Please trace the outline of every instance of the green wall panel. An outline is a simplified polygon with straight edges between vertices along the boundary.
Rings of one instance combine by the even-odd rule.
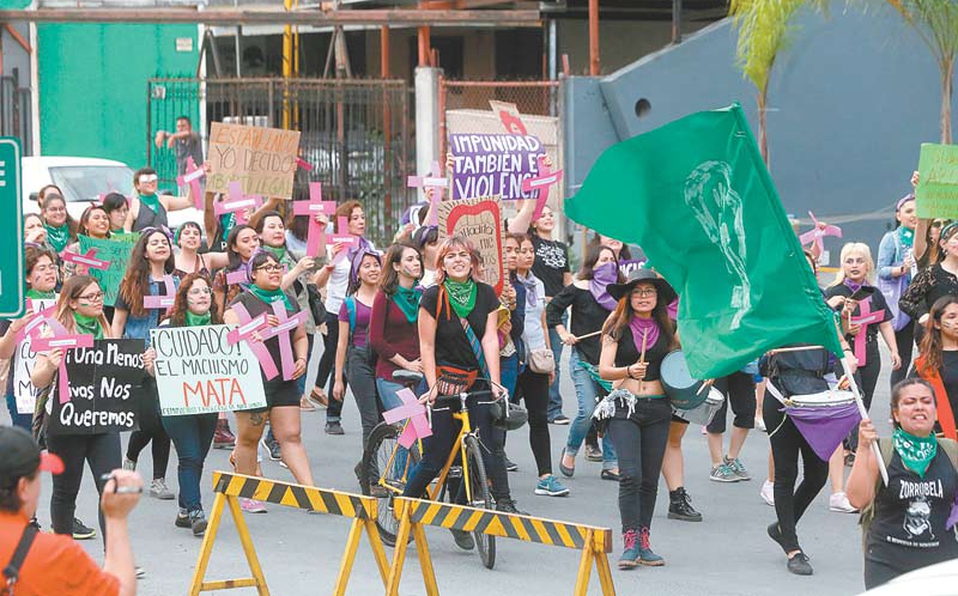
[[[154,77],[191,77],[195,75],[198,56],[197,26],[191,25],[99,24],[38,24],[38,52],[41,154],[108,158],[125,162],[134,170],[146,164],[147,122],[147,79]],[[192,39],[191,51],[176,51],[177,38]],[[188,115],[198,122],[198,105]],[[171,131],[176,123],[170,122],[163,127]]]

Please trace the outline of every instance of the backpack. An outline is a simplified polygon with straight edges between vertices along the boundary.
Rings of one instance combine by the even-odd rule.
[[[862,528],[862,547],[864,553],[867,536],[875,517],[875,498],[861,511],[859,522]],[[945,438],[938,438],[938,445],[943,449],[955,470],[958,471],[958,442]],[[878,443],[882,459],[887,466],[891,461],[894,454],[894,448],[891,438],[879,438]],[[880,476],[876,482],[876,496],[882,485],[882,480]]]
[[[357,312],[356,301],[355,296],[349,296],[344,299],[344,304],[347,310],[349,327],[349,332],[348,345],[352,346],[353,337],[356,326]],[[365,349],[367,353],[367,364],[374,368],[377,364],[378,358],[370,343],[369,332],[367,328],[367,337]]]

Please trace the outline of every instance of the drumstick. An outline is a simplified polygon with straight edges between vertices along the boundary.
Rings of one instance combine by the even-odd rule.
[[[587,334],[580,336],[574,338],[578,341],[600,335],[602,332],[601,328],[600,330]]]
[[[645,362],[646,347],[647,343],[648,329],[643,331],[641,351],[639,362],[644,364]]]
[[[807,346],[801,346],[781,348],[769,350],[768,354],[771,355],[781,353],[801,351],[809,350],[824,349],[824,346],[818,345],[811,345]]]

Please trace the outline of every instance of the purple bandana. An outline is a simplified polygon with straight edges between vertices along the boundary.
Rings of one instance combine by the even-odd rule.
[[[843,284],[850,289],[853,293],[858,291],[861,287],[865,285],[865,282],[858,283],[846,278],[843,280]]]
[[[659,338],[660,330],[658,325],[653,318],[642,318],[637,316],[633,316],[630,326],[635,346],[640,355],[643,353],[643,343],[645,344],[645,349],[655,345]]]
[[[618,302],[608,294],[607,288],[609,284],[616,283],[618,271],[615,263],[610,262],[593,269],[593,277],[589,281],[589,290],[597,302],[604,308],[609,311],[614,310]]]
[[[516,279],[526,288],[526,303],[529,308],[534,308],[538,302],[536,278],[532,274],[531,272],[527,272],[526,277],[516,274]]]

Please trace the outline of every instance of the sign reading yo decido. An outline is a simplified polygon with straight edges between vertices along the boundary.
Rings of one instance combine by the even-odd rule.
[[[291,199],[294,175],[296,171],[300,132],[287,130],[215,122],[211,124],[208,158],[212,171],[207,180],[207,191],[226,192],[230,182],[240,181],[244,195],[254,195],[269,198]]]

